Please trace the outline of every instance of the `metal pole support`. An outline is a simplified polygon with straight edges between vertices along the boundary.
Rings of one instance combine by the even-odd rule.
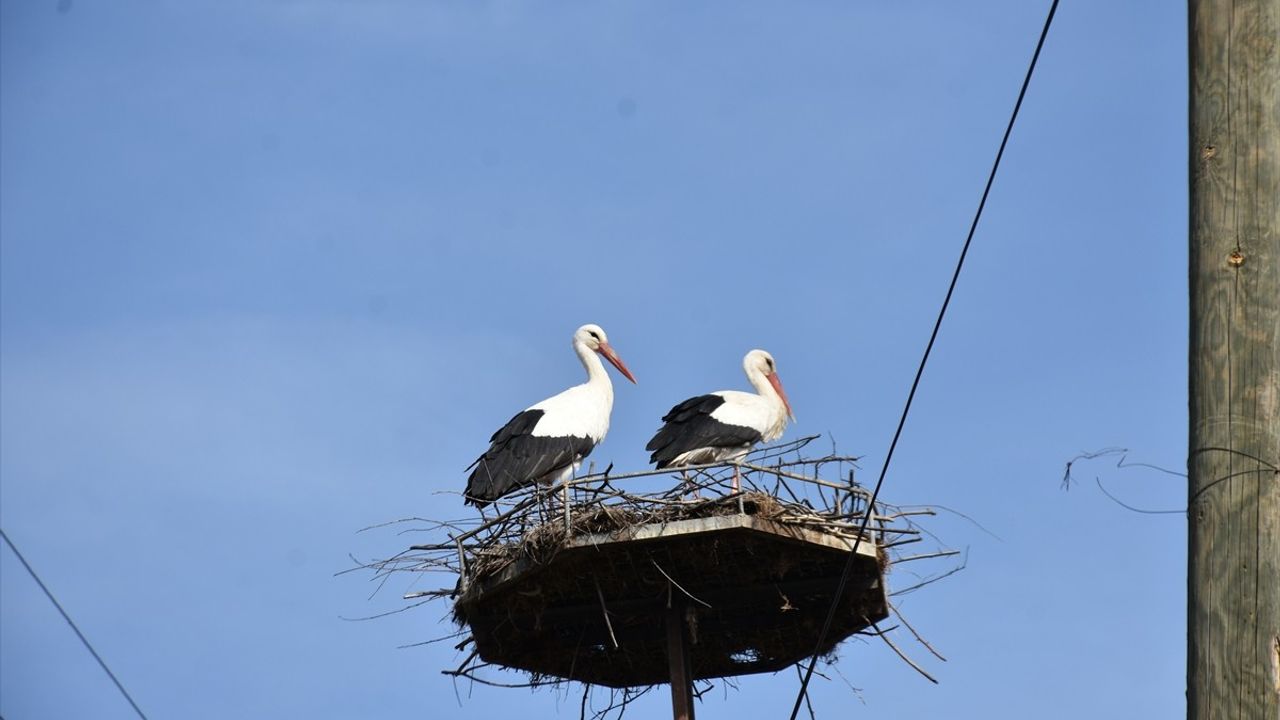
[[[687,631],[685,625],[685,605],[676,598],[669,591],[669,601],[666,617],[667,649],[672,697],[673,720],[694,720],[694,703]]]

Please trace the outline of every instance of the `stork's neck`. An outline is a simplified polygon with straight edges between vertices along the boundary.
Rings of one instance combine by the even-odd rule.
[[[612,394],[612,385],[608,374],[598,354],[590,349],[583,343],[575,340],[573,347],[588,375],[586,385],[598,389],[611,398]]]
[[[756,368],[751,368],[746,370],[746,374],[750,383],[758,394],[769,401],[772,405],[776,407],[778,413],[785,414],[786,410],[783,402],[781,398],[767,378],[764,372]]]

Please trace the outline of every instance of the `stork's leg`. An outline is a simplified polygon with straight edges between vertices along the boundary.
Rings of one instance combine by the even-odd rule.
[[[576,467],[564,474],[562,494],[563,513],[566,539],[571,533],[570,496],[570,482],[576,474]]]
[[[733,492],[737,497],[737,504],[739,513],[745,514],[744,496],[740,492],[740,461],[734,460]]]
[[[550,513],[547,507],[547,497],[548,493],[544,489],[549,487],[540,482],[534,486],[534,496],[538,502],[538,525],[547,523],[547,519]],[[553,498],[555,493],[552,493]]]

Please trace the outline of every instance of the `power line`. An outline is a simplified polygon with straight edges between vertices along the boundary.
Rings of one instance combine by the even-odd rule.
[[[147,720],[145,715],[118,679],[71,618],[20,552],[6,533],[0,527],[0,536],[9,547],[30,575],[102,668],[142,720]]]
[[[829,632],[856,558],[859,544],[866,530],[890,463],[909,413],[923,373],[953,295],[959,277],[1009,139],[1060,0],[1052,0],[1049,10],[982,194],[944,299],[913,381],[903,410],[859,530],[842,573],[808,667],[804,675],[790,718],[796,720],[817,662],[820,650]]]

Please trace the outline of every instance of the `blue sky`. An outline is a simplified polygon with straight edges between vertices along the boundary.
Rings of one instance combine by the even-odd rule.
[[[827,433],[878,471],[1048,5],[1040,2],[787,3],[253,2],[0,1],[0,521],[151,717],[487,717],[516,712],[577,717],[576,696],[455,686],[437,672],[462,660],[450,647],[395,649],[445,632],[443,605],[362,624],[340,620],[401,607],[397,588],[375,595],[346,557],[395,553],[406,538],[357,529],[402,516],[465,517],[456,491],[488,435],[515,411],[581,379],[568,339],[581,323],[600,322],[641,383],[619,388],[609,437],[592,458],[639,470],[645,442],[673,402],[707,390],[742,387],[741,354],[755,346],[773,352],[800,422],[790,434]],[[1182,479],[1102,461],[1080,466],[1081,486],[1060,491],[1063,463],[1085,449],[1128,446],[1136,460],[1182,469],[1186,439],[1185,8],[1175,2],[1063,3],[883,493],[890,502],[943,504],[978,519],[996,538],[953,516],[930,522],[949,545],[970,549],[967,570],[908,598],[902,609],[950,662],[924,661],[942,684],[927,684],[882,646],[848,644],[840,671],[864,692],[865,707],[840,680],[814,682],[820,716],[1176,717],[1184,706],[1185,521],[1178,515],[1134,515],[1097,492],[1093,476],[1134,506],[1177,510],[1186,498]],[[130,718],[131,711],[7,551],[0,552],[0,713],[9,720],[42,717]],[[700,718],[779,718],[791,711],[795,677],[751,676],[699,706]],[[666,714],[665,692],[636,707],[639,718]]]

